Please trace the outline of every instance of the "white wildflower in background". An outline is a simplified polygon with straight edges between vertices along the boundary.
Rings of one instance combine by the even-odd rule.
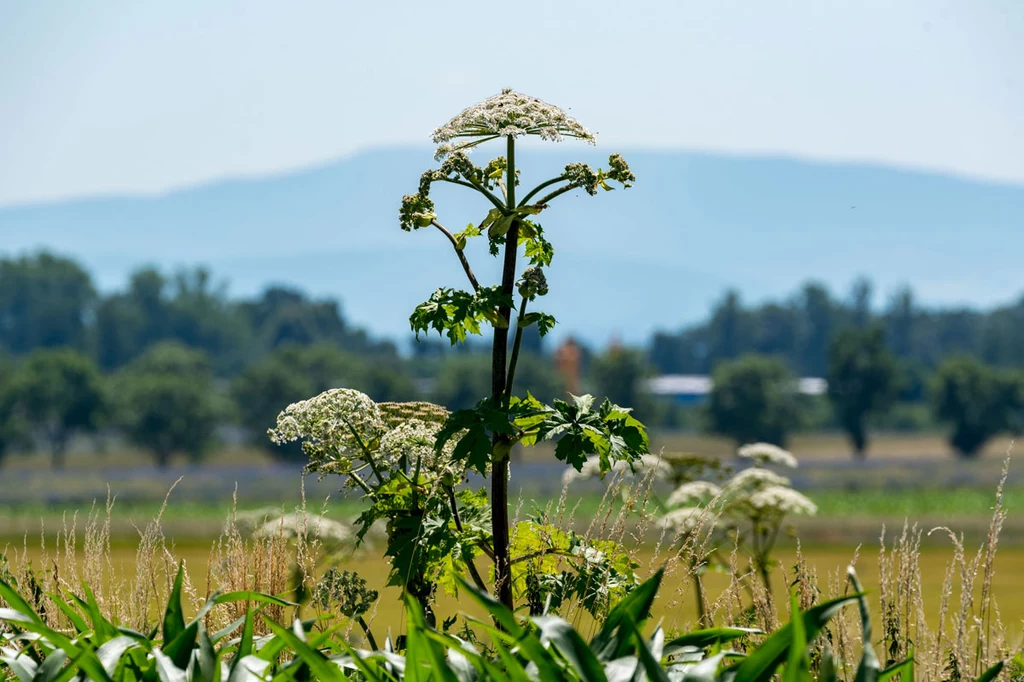
[[[769,486],[749,496],[744,503],[757,512],[773,512],[782,515],[788,514],[803,515],[814,515],[817,511],[816,505],[804,495],[786,486]]]
[[[774,465],[794,468],[798,466],[797,459],[791,453],[780,447],[769,443],[759,442],[745,445],[739,448],[738,453],[739,457],[751,460],[758,465]]]
[[[270,438],[276,445],[301,440],[303,449],[309,458],[308,470],[323,473],[346,473],[352,470],[354,460],[366,460],[360,443],[372,448],[388,429],[375,402],[365,394],[351,389],[331,389],[312,398],[289,405],[278,417],[276,428],[267,431]]]
[[[300,513],[288,513],[275,518],[269,518],[255,528],[254,535],[261,537],[282,537],[290,539],[294,539],[304,535],[311,538],[316,538],[330,545],[345,544],[354,539],[354,533],[347,525],[328,519],[322,516],[310,516]]]
[[[659,527],[673,531],[677,534],[687,534],[710,521],[714,522],[711,514],[706,508],[696,507],[684,507],[667,512],[657,522]]]
[[[566,137],[581,139],[590,143],[595,143],[595,136],[563,110],[540,100],[505,88],[501,93],[465,109],[446,124],[433,132],[433,141],[439,145],[434,158],[440,159],[457,151],[464,151],[484,141],[506,136],[536,135],[547,141],[560,141]],[[450,143],[458,138],[472,138],[464,142]]]
[[[649,475],[656,479],[660,480],[668,478],[672,473],[671,465],[659,456],[650,454],[645,454],[639,459],[632,462],[632,470],[629,461],[621,460],[612,463],[609,473],[615,475],[634,475],[642,478]],[[563,475],[563,485],[579,480],[584,480],[601,477],[600,458],[595,455],[587,458],[578,472],[575,468],[568,468]]]
[[[754,467],[743,470],[734,475],[723,487],[724,492],[730,496],[747,495],[754,493],[770,486],[789,486],[789,480],[769,470]]]
[[[698,480],[684,483],[674,490],[665,502],[668,508],[693,506],[705,504],[721,494],[721,489],[716,485],[710,482]]]
[[[419,472],[428,474],[441,475],[452,472],[454,468],[453,453],[459,438],[452,438],[446,444],[440,456],[436,454],[434,446],[439,426],[413,418],[400,423],[381,438],[378,451],[379,465],[383,471],[399,470],[404,457],[409,473],[414,472],[419,461]]]

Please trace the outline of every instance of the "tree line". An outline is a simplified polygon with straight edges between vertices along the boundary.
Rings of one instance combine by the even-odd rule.
[[[137,269],[119,292],[99,293],[88,271],[71,259],[44,252],[0,259],[0,454],[43,446],[50,451],[55,466],[61,466],[74,434],[113,430],[147,451],[164,467],[176,453],[198,461],[209,450],[221,425],[238,424],[276,458],[302,459],[299,450],[271,446],[262,435],[283,406],[335,386],[357,387],[378,401],[429,399],[455,409],[470,407],[489,385],[489,360],[474,344],[453,348],[433,338],[412,345],[412,355],[402,355],[392,341],[377,339],[346,321],[337,300],[313,300],[300,291],[276,285],[251,298],[233,298],[201,267],[168,275],[150,266]],[[787,301],[745,308],[735,293],[726,294],[706,322],[674,333],[656,333],[646,348],[581,349],[583,389],[635,408],[651,426],[702,428],[746,441],[765,440],[782,443],[793,430],[826,426],[845,429],[856,453],[866,452],[869,426],[888,424],[905,405],[930,406],[927,419],[950,423],[952,445],[963,454],[974,454],[996,433],[1019,428],[1023,390],[1015,367],[1024,366],[1011,337],[1024,332],[1024,302],[989,312],[927,310],[915,305],[909,291],[901,292],[881,314],[872,309],[870,284],[861,281],[848,300],[835,299],[820,285],[810,284]],[[689,410],[654,398],[643,391],[642,380],[656,373],[713,373],[715,389],[706,406]],[[565,392],[566,384],[537,335],[525,337],[520,375],[543,400]],[[825,409],[792,390],[797,375],[826,376],[830,383]]]

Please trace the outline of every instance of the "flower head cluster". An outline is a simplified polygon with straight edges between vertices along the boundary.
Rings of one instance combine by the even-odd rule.
[[[505,88],[501,93],[465,109],[447,123],[433,132],[433,141],[439,145],[435,156],[439,159],[458,151],[463,151],[489,139],[506,136],[535,135],[550,141],[559,141],[566,137],[581,139],[591,143],[595,143],[595,136],[561,109],[537,99]],[[471,138],[467,141],[451,144],[446,144],[460,138]]]
[[[545,275],[542,269],[538,267],[529,267],[523,271],[520,282],[518,284],[518,290],[521,296],[531,301],[538,296],[545,296],[548,292],[548,286]]]
[[[437,454],[434,447],[439,426],[413,418],[400,423],[381,438],[378,453],[378,460],[383,467],[392,470],[407,468],[411,472],[418,470],[422,473],[438,475],[450,474],[454,468],[453,451],[459,439],[453,438],[448,441],[440,454]]]
[[[355,618],[367,612],[378,598],[378,592],[367,588],[366,581],[353,572],[331,568],[319,579],[312,592],[313,600],[322,608],[326,610],[334,606],[344,615],[350,618]]]
[[[597,194],[599,179],[599,174],[588,165],[583,163],[571,163],[566,165],[564,174],[570,186],[583,188],[589,194],[593,196]]]
[[[263,517],[262,522],[254,529],[254,535],[261,537],[281,537],[289,539],[294,539],[304,536],[317,538],[326,545],[342,545],[347,544],[354,539],[354,534],[350,527],[342,523],[319,516],[310,517],[305,514],[297,513],[289,513],[273,518]]]
[[[672,473],[672,468],[663,458],[652,454],[644,454],[637,460],[632,461],[618,460],[612,464],[609,473],[616,475],[632,475],[642,478],[649,476],[660,480],[668,478]],[[563,484],[568,484],[575,481],[601,477],[600,457],[596,456],[589,456],[585,461],[578,472],[575,468],[568,468],[563,475]]]
[[[726,482],[723,489],[726,493],[733,497],[749,495],[771,486],[789,486],[789,480],[767,469],[752,467],[739,472]]]
[[[494,187],[503,177],[507,170],[507,159],[503,156],[499,156],[488,163],[483,171],[483,184],[490,189]],[[519,186],[520,168],[515,169],[515,185]]]
[[[372,449],[387,429],[377,404],[364,394],[351,389],[331,389],[312,398],[289,405],[278,417],[276,427],[267,432],[270,438],[276,445],[301,440],[303,449],[309,458],[308,470],[323,473],[350,473],[356,461],[365,461],[367,457],[366,449]]]
[[[395,428],[403,422],[412,419],[440,426],[444,424],[450,414],[446,408],[433,403],[422,401],[414,401],[410,402],[386,402],[378,403],[378,408],[389,428]]]
[[[706,504],[721,494],[721,489],[716,485],[706,481],[696,480],[682,484],[672,492],[666,501],[667,506],[671,508],[701,505]]]
[[[635,175],[630,169],[628,164],[620,154],[614,154],[609,157],[609,166],[610,170],[605,173],[606,178],[620,182],[625,188],[629,188],[636,179]]]
[[[817,511],[817,507],[812,501],[802,494],[787,486],[769,486],[745,498],[745,504],[756,512],[764,513],[808,515],[814,515]]]
[[[670,530],[679,535],[685,535],[706,524],[714,521],[713,516],[707,508],[695,507],[682,507],[668,512],[659,518],[657,523],[659,527]]]
[[[409,231],[423,227],[429,226],[436,217],[434,203],[428,196],[420,192],[420,193],[403,196],[399,214],[400,225],[403,230]]]
[[[797,460],[790,452],[770,443],[759,442],[745,445],[739,448],[738,453],[739,457],[753,461],[757,465],[774,465],[794,468],[798,466]]]

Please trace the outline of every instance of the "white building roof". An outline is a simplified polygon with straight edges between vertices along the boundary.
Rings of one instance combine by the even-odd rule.
[[[709,394],[713,384],[710,376],[702,375],[667,374],[644,380],[644,387],[647,392],[657,395],[693,395],[697,396]],[[800,393],[808,395],[823,395],[827,390],[827,381],[819,377],[803,377],[798,380],[798,389]]]

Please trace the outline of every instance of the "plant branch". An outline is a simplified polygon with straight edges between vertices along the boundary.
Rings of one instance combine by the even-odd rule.
[[[542,183],[529,192],[519,204],[520,207],[526,206],[533,197],[546,187],[568,179],[566,175],[555,177]]]
[[[479,284],[462,249],[459,248],[457,241],[452,233],[435,219],[430,222],[448,238],[452,245],[472,286],[475,292],[479,290]]]
[[[453,515],[454,522],[459,533],[463,533],[464,529],[461,520],[454,491],[451,486],[446,485],[444,486]],[[474,561],[471,556],[466,562],[468,570],[475,584],[482,592],[487,593],[488,589],[477,569]]]
[[[384,480],[374,461],[373,454],[366,445],[356,430],[352,425],[348,419],[343,417],[343,420],[348,427],[351,433],[356,440],[374,474],[377,478],[379,483],[383,484]]]
[[[519,556],[511,560],[511,563],[514,564],[549,555],[557,555],[571,558],[578,557],[570,551],[556,548],[548,548],[539,550]]]
[[[553,191],[536,202],[537,205],[543,205],[547,204],[552,200],[560,195],[577,188],[577,185],[570,184]]]
[[[467,187],[476,190],[486,197],[495,207],[502,211],[503,214],[507,214],[506,206],[492,193],[480,184],[469,181],[461,180],[453,178],[441,178],[442,181]]]
[[[528,301],[525,295],[522,299],[517,316],[517,326],[513,344],[512,352],[508,366],[505,394],[507,398],[511,398],[516,369],[519,357],[524,330],[519,323],[524,317]]]

